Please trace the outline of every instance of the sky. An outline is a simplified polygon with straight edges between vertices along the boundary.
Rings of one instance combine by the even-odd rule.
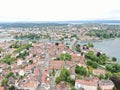
[[[9,22],[20,21],[62,21],[79,20],[120,20],[120,0],[0,0],[0,22],[4,22],[11,21]]]

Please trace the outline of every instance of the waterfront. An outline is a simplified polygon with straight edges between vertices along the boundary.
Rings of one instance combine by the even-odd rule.
[[[111,58],[114,57],[116,57],[118,62],[120,63],[120,53],[119,55],[120,47],[120,38],[117,38],[113,39],[105,40],[93,42],[95,49],[100,50],[104,53]],[[13,40],[15,39],[7,38],[0,38],[0,42],[3,41],[8,41]],[[77,42],[81,44],[81,45],[86,44],[88,43],[86,42]]]
[[[120,38],[116,38],[114,39],[105,40],[97,41],[93,41],[94,47],[96,49],[101,51],[107,55],[108,57],[113,58],[111,57],[116,57],[117,58],[117,62],[120,63],[120,52],[119,54],[120,48]],[[88,43],[89,41],[82,42],[78,41],[78,44],[83,45]]]
[[[104,41],[92,42],[94,43],[94,47],[99,50],[101,50],[111,58],[114,57],[116,57],[118,62],[120,63],[120,52],[119,54],[120,48],[120,38],[116,38],[117,39],[102,40]]]

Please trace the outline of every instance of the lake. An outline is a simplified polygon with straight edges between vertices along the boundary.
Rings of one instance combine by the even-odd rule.
[[[102,40],[104,41],[92,42],[94,43],[94,47],[99,50],[101,50],[107,55],[111,58],[114,57],[116,57],[118,62],[120,63],[120,38],[116,38],[117,39]]]
[[[117,38],[113,39],[105,40],[93,42],[94,46],[95,49],[100,50],[104,53],[109,57],[112,58],[112,57],[116,57],[117,58],[117,62],[120,63],[120,38]],[[82,45],[84,44],[87,44],[89,42],[77,42]]]

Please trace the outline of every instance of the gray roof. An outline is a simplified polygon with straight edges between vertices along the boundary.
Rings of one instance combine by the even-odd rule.
[[[112,81],[110,80],[100,80],[99,83],[99,85],[114,85]]]

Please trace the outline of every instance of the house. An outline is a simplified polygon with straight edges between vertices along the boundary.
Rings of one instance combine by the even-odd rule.
[[[68,85],[63,82],[60,83],[56,85],[56,90],[70,90],[70,89],[69,85]]]
[[[9,85],[14,85],[15,83],[15,79],[13,77],[9,77],[8,80]]]
[[[38,84],[38,82],[36,81],[30,81],[28,82],[23,84],[23,86],[26,90],[26,88],[30,90],[35,90],[37,88]]]
[[[22,60],[18,59],[17,61],[17,65],[22,65]]]
[[[50,61],[49,66],[49,67],[51,70],[56,69],[54,70],[59,70],[63,67],[65,62],[63,61]]]
[[[114,83],[110,80],[101,80],[97,83],[99,84],[99,88],[102,90],[113,90],[114,86]]]
[[[42,78],[41,85],[46,85],[49,81],[49,74],[48,70],[45,70],[43,73]]]
[[[39,81],[29,80],[23,80],[19,86],[18,88],[18,86],[16,87],[20,90],[35,90],[37,87],[39,83],[37,82]]]
[[[6,90],[5,87],[0,86],[0,90]]]
[[[75,81],[75,87],[76,89],[85,90],[97,90],[98,88],[97,81],[93,80],[81,80],[79,79]]]
[[[20,76],[24,76],[25,74],[24,70],[20,70],[19,73]]]
[[[99,74],[105,75],[106,73],[106,71],[102,69],[94,69],[93,72],[94,75],[101,75]]]

